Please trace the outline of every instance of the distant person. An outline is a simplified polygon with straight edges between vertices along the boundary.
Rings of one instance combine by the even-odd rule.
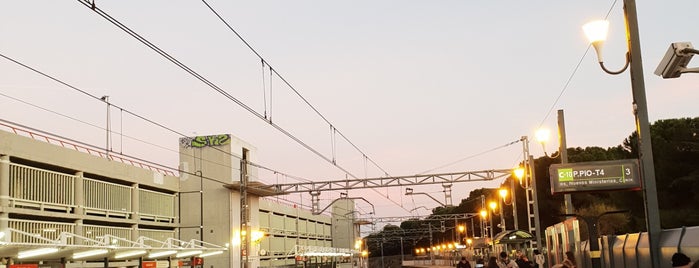
[[[485,267],[484,260],[483,258],[479,258],[476,260],[475,267],[476,268],[481,268]]]
[[[676,252],[678,253],[673,254],[671,259],[672,265],[672,267],[690,268],[691,264],[691,259],[686,255],[680,252]]]
[[[534,268],[534,266],[532,262],[528,260],[527,256],[521,250],[517,250],[516,253],[516,258],[515,262],[519,268]]]
[[[699,261],[695,261],[692,265],[691,268],[699,268]]]
[[[461,260],[457,263],[456,267],[459,268],[471,268],[470,262],[466,260],[466,258],[465,257],[461,257]]]
[[[554,264],[553,268],[576,268],[576,262],[574,254],[570,251],[565,252],[565,253],[563,262],[555,265]]]
[[[493,256],[492,255],[489,259],[488,264],[485,266],[488,268],[499,268],[500,266],[498,264],[497,257]]]
[[[533,252],[534,256],[534,260],[537,268],[544,268],[545,258],[543,254],[537,249],[536,248]]]
[[[517,268],[519,267],[516,262],[513,261],[509,259],[509,257],[507,253],[503,251],[503,252],[500,253],[500,258],[498,264],[500,268]]]

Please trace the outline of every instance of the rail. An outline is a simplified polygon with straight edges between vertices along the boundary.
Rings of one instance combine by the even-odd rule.
[[[126,156],[116,152],[111,152],[101,148],[63,137],[45,132],[4,120],[0,119],[0,127],[4,127],[10,130],[15,134],[31,138],[35,140],[40,140],[55,145],[100,157],[146,169],[163,174],[163,175],[176,176],[176,170],[162,167],[155,165],[144,160]]]

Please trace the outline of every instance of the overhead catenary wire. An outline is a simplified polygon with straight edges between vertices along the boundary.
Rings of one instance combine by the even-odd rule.
[[[517,139],[517,140],[486,150],[481,152],[464,157],[459,159],[428,170],[426,170],[417,174],[418,175],[426,174],[427,173],[446,167],[453,165],[472,158],[488,153],[507,147],[517,143],[521,141],[521,139]]]
[[[304,97],[300,93],[297,89],[272,67],[270,63],[262,57],[260,53],[255,50],[224,18],[205,0],[201,0],[213,14],[231,31],[261,60],[266,63],[270,70],[270,114],[269,123],[272,124],[271,113],[273,106],[271,102],[272,96],[271,89],[272,91],[272,73],[274,74],[298,96],[302,100],[321,118],[331,127],[332,131],[331,135],[333,146],[332,148],[333,152],[332,160],[322,155],[321,157],[330,162],[347,174],[356,179],[358,179],[358,177],[347,171],[337,164],[335,157],[335,135],[339,135],[341,137],[356,150],[361,153],[364,157],[376,167],[383,172],[384,176],[389,176],[389,173],[385,170],[372,159],[367,156],[360,148],[351,141],[341,132],[321,113]],[[393,203],[407,211],[407,209],[400,204],[393,200],[387,195],[386,198]],[[376,189],[372,189],[374,192],[379,193]],[[285,130],[278,128],[280,131],[285,132]],[[289,138],[296,139],[295,137],[291,137]]]
[[[255,55],[266,63],[270,70],[304,102],[323,120],[334,129],[336,133],[340,136],[347,142],[356,150],[362,154],[366,156],[366,154],[357,146],[351,141],[328,120],[325,116],[302,95],[300,93],[295,87],[274,68],[270,65],[269,61],[265,60],[260,53],[255,50],[222,16],[205,0],[202,1],[216,17],[246,45]],[[384,175],[388,176],[388,172],[386,171],[380,166],[371,158],[367,157],[368,160],[384,173]]]
[[[542,127],[555,108],[561,98],[568,88],[573,79],[577,73],[583,61],[589,52],[593,44],[589,44],[583,54],[580,58],[572,72],[564,84],[564,85],[560,92],[546,113],[544,117],[540,123],[538,127]],[[607,19],[610,15],[618,0],[614,0],[607,12],[604,18]]]
[[[545,122],[548,118],[568,88],[580,67],[584,59],[590,51],[591,44],[587,46],[585,51],[578,61],[573,71],[567,79],[563,87],[559,93],[550,107],[545,114],[538,127],[543,126]],[[502,148],[509,146],[520,141],[521,140],[517,140],[502,146],[499,146],[492,149],[488,150],[456,160],[435,168],[424,171],[417,174],[423,174],[439,169],[453,165],[471,158],[485,154],[496,150]],[[604,19],[608,18],[617,2],[617,0],[614,0],[607,12]]]
[[[60,84],[101,102],[104,100],[86,91],[61,80],[55,77],[38,70],[6,55],[0,52],[0,57],[4,58],[18,65],[34,72],[44,77],[54,81]],[[181,132],[154,121],[122,107],[121,106],[110,103],[111,106],[118,109],[123,113],[124,112],[137,118],[144,121],[176,134],[183,138],[187,136]],[[100,126],[74,118],[28,102],[2,93],[0,95],[1,95],[14,100],[57,115],[103,130],[107,130]],[[293,178],[302,181],[310,182],[312,180],[296,176],[290,175],[256,163],[248,161],[249,165],[272,172],[282,174],[290,178]],[[154,146],[159,148],[177,153],[177,151],[134,137],[128,135],[124,135],[123,132],[118,134],[133,140]],[[227,153],[218,148],[212,147],[213,148],[240,160],[240,157],[229,153]],[[167,167],[170,169],[186,173],[184,171],[177,168]],[[128,156],[137,159],[137,158],[122,153],[122,155]],[[235,168],[231,166],[226,167]],[[159,165],[165,166],[161,164],[156,164]]]
[[[321,153],[317,150],[301,140],[282,127],[273,123],[271,119],[267,120],[264,115],[256,111],[252,108],[230,94],[200,74],[178,60],[125,25],[88,1],[84,0],[76,0],[78,1],[117,27],[165,58],[172,63],[179,67],[205,84],[217,92],[235,103],[260,119],[265,121],[280,132],[326,161],[345,173],[350,175],[355,178],[358,178],[341,165],[333,164],[331,159]]]

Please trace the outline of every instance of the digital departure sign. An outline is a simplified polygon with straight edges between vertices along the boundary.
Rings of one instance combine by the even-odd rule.
[[[640,190],[641,186],[640,171],[639,173],[638,162],[635,158],[626,160],[602,161],[560,164],[554,164],[549,167],[552,194],[578,192],[586,192],[620,190]]]

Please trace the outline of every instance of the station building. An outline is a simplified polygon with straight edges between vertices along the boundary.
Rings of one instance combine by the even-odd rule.
[[[359,237],[359,227],[353,220],[355,216],[335,209],[354,210],[354,203],[349,199],[332,206],[334,212],[316,215],[307,209],[278,199],[254,188],[259,184],[255,162],[256,150],[253,146],[229,134],[180,138],[180,167],[175,170],[26,127],[0,121],[0,267],[147,267],[291,267],[301,264],[330,264],[339,267],[351,267],[358,257],[355,242]],[[227,186],[241,181],[241,176],[247,179],[246,198],[241,200],[241,191]]]

